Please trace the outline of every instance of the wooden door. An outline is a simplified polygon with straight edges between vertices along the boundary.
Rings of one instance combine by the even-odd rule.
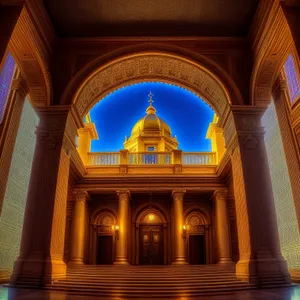
[[[152,226],[145,225],[141,225],[140,228],[139,263],[143,265],[158,265],[164,263],[163,240],[163,231],[162,226],[158,225],[150,225]]]
[[[112,250],[113,244],[113,237],[111,236],[98,236],[98,243],[97,250],[98,248],[97,255],[97,264],[112,264],[113,262]]]
[[[189,238],[189,263],[192,264],[204,264],[206,263],[205,254],[205,239],[204,235],[190,235]]]

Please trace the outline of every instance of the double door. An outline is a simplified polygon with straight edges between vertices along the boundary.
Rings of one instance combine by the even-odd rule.
[[[140,243],[139,248],[140,246],[139,253],[139,263],[142,265],[157,265],[164,264],[164,255],[163,251],[164,247],[163,243],[163,229],[161,225],[140,225],[140,235],[139,239]]]

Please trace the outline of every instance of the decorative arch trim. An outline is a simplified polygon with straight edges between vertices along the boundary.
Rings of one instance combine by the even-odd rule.
[[[167,212],[161,205],[157,203],[152,203],[150,206],[148,202],[147,204],[144,204],[138,207],[132,217],[132,221],[138,223],[148,214],[152,212],[155,213],[153,212],[157,213],[163,222],[167,223],[171,221]]]
[[[239,90],[230,76],[217,64],[206,57],[178,47],[162,45],[154,43],[148,43],[135,46],[124,47],[109,54],[99,57],[85,67],[71,80],[62,97],[61,103],[70,103],[71,98],[81,118],[101,99],[115,90],[130,84],[148,81],[156,81],[178,85],[193,92],[208,103],[215,111],[219,117],[225,114],[229,109],[231,102],[235,104],[242,104],[243,101]]]
[[[118,224],[117,223],[118,220],[116,212],[114,210],[106,208],[102,208],[97,210],[92,214],[91,220],[91,224],[96,225],[103,225],[105,224],[101,224],[101,222],[105,216],[112,217],[114,222],[112,225]]]
[[[189,222],[193,216],[195,216],[199,217],[203,224],[198,224],[201,225],[211,225],[211,219],[210,215],[207,211],[207,210],[201,207],[197,206],[198,207],[193,207],[187,210],[184,215],[185,224],[189,224]]]

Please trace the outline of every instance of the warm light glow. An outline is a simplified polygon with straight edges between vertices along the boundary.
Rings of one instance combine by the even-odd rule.
[[[183,225],[183,230],[185,231],[187,229],[186,225]]]
[[[155,218],[153,214],[149,214],[148,217],[148,219],[151,221],[155,219],[153,218]]]
[[[115,225],[115,230],[118,231],[119,231],[119,226],[117,225]]]

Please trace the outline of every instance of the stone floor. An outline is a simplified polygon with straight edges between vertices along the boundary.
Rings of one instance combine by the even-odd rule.
[[[244,291],[231,294],[214,296],[204,296],[196,298],[186,298],[180,297],[175,300],[195,300],[199,299],[206,300],[270,300],[300,300],[300,286],[295,286],[288,288],[268,289],[260,290]],[[0,287],[0,300],[79,300],[88,299],[86,300],[104,299],[103,297],[83,296],[69,295],[65,293],[44,290],[22,289]],[[125,298],[111,298],[109,299],[120,300]],[[136,298],[135,298],[135,300],[140,300]],[[144,297],[143,300],[147,300]],[[167,298],[170,300],[174,299]],[[129,300],[128,298],[125,300]]]

